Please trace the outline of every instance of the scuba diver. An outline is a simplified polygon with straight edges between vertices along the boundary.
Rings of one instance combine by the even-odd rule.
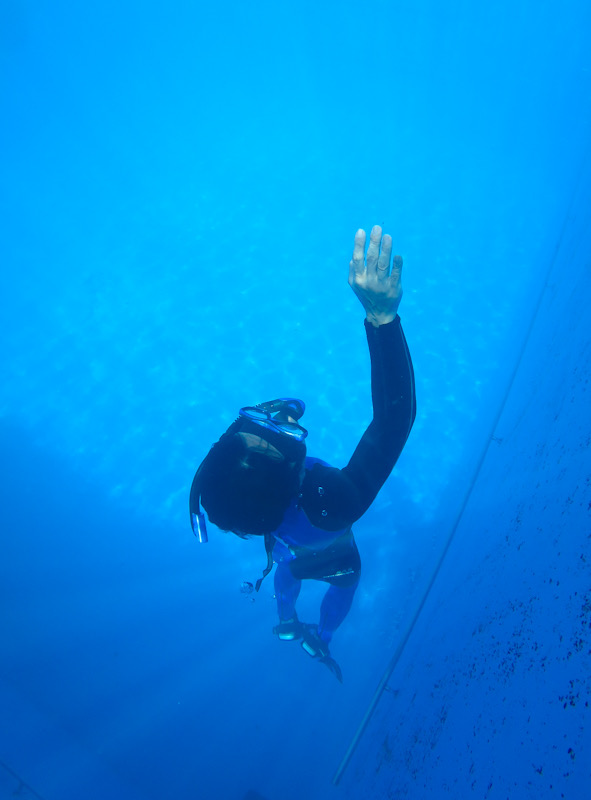
[[[392,238],[374,225],[365,258],[366,233],[362,229],[356,232],[352,259],[349,266],[349,283],[366,311],[365,327],[370,353],[373,418],[346,467],[339,469],[306,454],[307,431],[299,422],[306,408],[303,400],[284,398],[240,409],[238,417],[212,447],[195,474],[190,493],[190,517],[194,534],[203,542],[207,541],[205,510],[211,523],[242,538],[263,536],[268,563],[256,585],[256,592],[276,562],[275,587],[279,622],[272,631],[280,640],[300,641],[304,650],[329,668],[342,683],[341,669],[329,652],[330,640],[349,612],[360,579],[361,561],[351,527],[367,510],[391,472],[407,440],[416,415],[414,375],[410,355],[397,312],[402,295],[401,280],[402,258],[396,255],[391,262]],[[329,586],[322,600],[318,625],[299,621],[295,604],[305,579],[323,581]]]

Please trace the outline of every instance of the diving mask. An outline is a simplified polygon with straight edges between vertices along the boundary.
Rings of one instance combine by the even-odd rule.
[[[298,421],[304,413],[305,405],[303,401],[293,398],[281,398],[240,409],[238,418],[230,427],[223,436],[234,435],[241,432],[255,432],[260,431],[260,435],[277,447],[288,460],[296,462],[301,461],[305,455],[304,441],[308,434],[307,430],[300,425]],[[208,541],[205,515],[202,509],[200,500],[199,469],[192,483],[190,495],[190,516],[192,529],[201,544]],[[265,429],[266,435],[260,429]]]

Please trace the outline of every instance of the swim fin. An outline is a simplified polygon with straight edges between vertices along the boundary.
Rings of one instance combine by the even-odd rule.
[[[302,641],[302,647],[311,657],[316,658],[322,663],[326,665],[329,669],[336,677],[339,682],[343,683],[342,671],[339,665],[330,655],[328,644],[318,635],[318,625],[301,624],[302,631],[301,635]]]

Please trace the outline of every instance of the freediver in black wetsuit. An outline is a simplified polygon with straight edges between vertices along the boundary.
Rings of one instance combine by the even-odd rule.
[[[191,527],[202,542],[207,540],[203,507],[212,523],[243,538],[252,535],[264,536],[268,562],[256,590],[276,562],[275,584],[279,621],[273,632],[282,640],[299,640],[310,655],[322,661],[342,680],[341,670],[328,651],[331,638],[349,611],[360,576],[361,562],[351,527],[368,509],[399,458],[415,419],[416,407],[413,367],[397,311],[402,295],[401,280],[402,258],[395,255],[391,265],[392,239],[376,225],[372,230],[365,260],[366,233],[358,230],[349,269],[349,283],[366,310],[365,328],[370,352],[373,418],[346,467],[337,470],[318,458],[306,457],[306,430],[298,423],[305,410],[304,402],[287,397],[240,410],[238,418],[211,449],[194,476],[190,497]],[[330,585],[321,604],[319,625],[300,623],[295,608],[303,579],[320,580]]]

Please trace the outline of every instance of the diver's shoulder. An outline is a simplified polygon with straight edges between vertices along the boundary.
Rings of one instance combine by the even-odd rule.
[[[319,458],[311,456],[307,456],[306,455],[304,465],[307,471],[308,470],[312,469],[315,465],[319,465],[323,467],[331,468],[331,465],[327,462]]]

